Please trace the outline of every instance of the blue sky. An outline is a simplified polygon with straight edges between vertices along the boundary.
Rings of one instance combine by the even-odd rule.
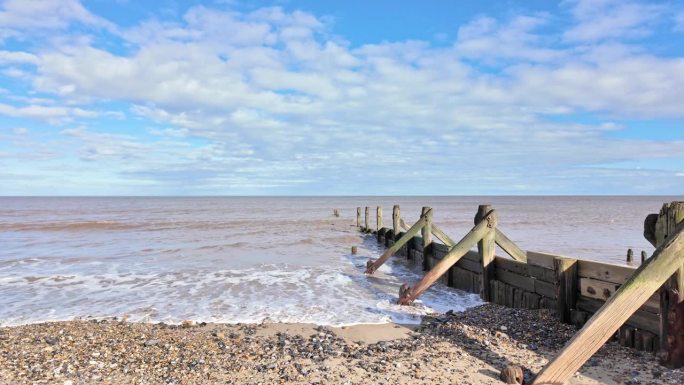
[[[561,194],[679,194],[684,186],[684,2],[591,0],[458,2],[450,1],[255,1],[9,0],[0,4],[0,195],[510,195]]]

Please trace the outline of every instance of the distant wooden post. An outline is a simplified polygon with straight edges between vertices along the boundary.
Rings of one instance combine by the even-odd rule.
[[[641,253],[641,263],[643,264],[648,257],[648,255],[646,251],[642,250]]]
[[[627,252],[626,261],[629,265],[630,264],[633,262],[633,251],[630,247]]]
[[[491,301],[490,284],[490,280],[495,277],[495,266],[494,262],[495,250],[495,233],[496,229],[495,226],[483,236],[482,240],[478,242],[478,251],[481,261],[483,269],[481,278],[480,289],[480,296],[483,301]],[[474,224],[477,225],[492,209],[490,205],[479,205],[477,213],[474,220]],[[496,224],[496,217],[493,217],[493,223]]]
[[[663,365],[673,368],[684,367],[684,265],[681,265],[660,291],[660,312],[661,316],[660,335],[660,357]],[[656,247],[660,247],[674,234],[675,228],[678,224],[684,221],[684,202],[672,202],[663,205],[655,226],[655,233]]]
[[[357,212],[356,223],[357,227],[360,227],[361,223],[361,207],[357,207]]]
[[[369,228],[370,230],[369,225],[369,216],[370,216],[369,212],[369,208],[367,205],[365,208],[365,228],[368,232]]]
[[[393,234],[395,238],[394,239],[396,240],[398,235],[401,231],[400,222],[400,206],[398,205],[394,205],[393,208],[393,212],[392,216],[393,222]]]
[[[422,229],[423,247],[423,260],[422,262],[423,270],[429,270],[429,266],[428,262],[431,254],[432,232],[432,223],[433,213],[431,207],[423,207],[421,213],[421,217],[425,217],[426,219],[425,225]]]
[[[376,213],[376,230],[378,231],[383,228],[383,211],[381,206],[377,206]]]
[[[557,295],[557,312],[560,321],[564,323],[570,323],[572,310],[575,309],[577,298],[578,289],[577,260],[571,258],[557,257],[553,260],[556,277],[556,283],[555,288]]]

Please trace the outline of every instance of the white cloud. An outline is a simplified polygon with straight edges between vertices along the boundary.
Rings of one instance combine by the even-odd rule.
[[[578,23],[564,33],[564,38],[569,41],[580,41],[587,42],[605,39],[616,39],[640,37],[652,33],[652,25],[663,13],[665,8],[660,5],[638,3],[630,1],[614,0],[570,0],[565,3],[570,6],[572,13]]]
[[[115,30],[114,25],[110,22],[89,12],[78,0],[61,0],[57,1],[51,0],[5,0],[1,6],[0,11],[0,28],[12,30],[59,29],[65,28],[71,23],[78,23],[104,29]]]
[[[38,57],[35,55],[27,52],[15,51],[10,51],[0,50],[0,64],[38,64]]]

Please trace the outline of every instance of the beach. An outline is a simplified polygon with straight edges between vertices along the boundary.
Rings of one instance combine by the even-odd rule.
[[[291,383],[296,384],[499,384],[498,373],[508,364],[523,365],[528,381],[576,331],[572,326],[561,324],[546,310],[512,309],[493,304],[488,304],[466,310],[425,317],[420,325],[385,324],[326,327],[309,324],[268,323],[256,324],[216,324],[196,322],[171,325],[160,323],[133,323],[120,319],[108,319],[55,322],[0,328],[0,379],[3,384],[257,384]],[[612,342],[607,344],[570,380],[568,384],[661,384],[672,385],[684,383],[684,371],[667,369],[658,365],[655,355],[621,347]]]

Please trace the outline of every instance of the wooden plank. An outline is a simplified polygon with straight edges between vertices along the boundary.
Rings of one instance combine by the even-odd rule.
[[[478,263],[464,257],[458,261],[455,265],[472,272],[476,274],[480,274],[482,271],[482,264]]]
[[[365,227],[368,231],[369,227],[370,229],[369,224],[369,217],[370,215],[369,208],[367,205],[365,208]]]
[[[618,284],[622,284],[634,274],[636,268],[592,261],[580,260],[578,263],[578,275],[581,277],[591,278]]]
[[[552,270],[554,269],[553,259],[557,257],[561,257],[563,256],[531,251],[527,251],[527,263],[531,265],[541,266]]]
[[[529,309],[539,309],[539,304],[541,297],[541,296],[535,293],[531,293],[528,292],[524,293],[524,294],[527,299],[526,300]]]
[[[361,207],[357,207],[357,217],[356,221],[357,227],[360,227],[361,225]]]
[[[496,215],[496,211],[491,211],[486,217],[458,242],[440,262],[423,277],[423,279],[414,286],[403,292],[405,295],[399,299],[398,303],[404,305],[409,304],[422,294],[426,290],[456,262],[472,248],[485,234],[490,233],[495,224]],[[487,292],[490,287],[487,280]]]
[[[631,277],[623,285],[587,323],[566,345],[556,358],[546,365],[534,380],[533,384],[562,384],[584,364],[617,330],[626,321],[647,301],[649,297],[665,283],[684,263],[684,226],[679,225],[675,233],[670,236],[666,242],[655,251],[654,256],[641,265]]]
[[[577,287],[578,283],[577,270],[577,260],[572,258],[556,257],[554,261],[556,276],[556,280],[555,291],[557,295],[557,314],[561,322],[570,323],[571,319],[571,310],[575,308],[577,297]]]
[[[526,252],[521,249],[502,232],[497,228],[495,234],[495,241],[497,245],[498,245],[515,260],[522,262],[527,262],[527,256]]]
[[[480,294],[482,301],[490,301],[491,295],[489,288],[489,283],[491,279],[495,279],[496,270],[494,262],[496,243],[495,245],[496,225],[496,215],[490,205],[479,205],[475,220],[476,224],[488,218],[490,222],[487,225],[491,231],[486,232],[478,243],[478,251],[482,266],[482,273],[480,279],[481,281]]]
[[[535,281],[535,293],[539,294],[555,302],[557,298],[557,294],[555,289],[555,285],[547,282],[541,281]]]
[[[507,270],[497,269],[495,273],[496,279],[505,283],[509,285],[517,287],[529,292],[535,292],[535,279],[531,277],[516,274]]]
[[[583,296],[600,300],[605,301],[609,298],[619,289],[620,285],[614,283],[588,278],[579,278],[579,293]],[[640,309],[656,314],[659,314],[659,302],[660,300],[658,295],[654,293],[647,301]]]
[[[548,269],[543,267],[516,261],[503,257],[497,256],[495,259],[496,268],[508,270],[518,274],[534,277],[535,279],[551,283],[554,283],[555,279],[555,273],[553,269]]]

